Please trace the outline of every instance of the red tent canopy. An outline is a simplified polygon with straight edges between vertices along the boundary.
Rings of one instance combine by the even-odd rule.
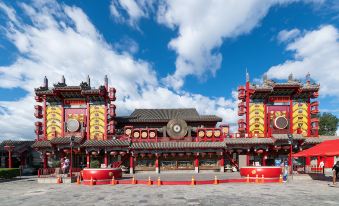
[[[292,155],[294,157],[298,157],[317,156],[338,156],[339,154],[339,139],[335,139],[337,140],[331,140],[323,142],[313,147],[300,152]]]

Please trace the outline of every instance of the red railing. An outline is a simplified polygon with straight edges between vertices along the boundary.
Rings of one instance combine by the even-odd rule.
[[[39,168],[38,171],[38,178],[42,178],[55,177],[58,175],[66,175],[64,174],[63,174],[61,169],[59,168]],[[73,176],[78,176],[80,172],[83,169],[79,168],[72,168],[72,172]],[[65,174],[69,175],[69,171]]]

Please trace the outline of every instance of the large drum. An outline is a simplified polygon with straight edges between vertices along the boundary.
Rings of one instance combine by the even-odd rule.
[[[91,179],[96,182],[100,184],[100,182],[108,184],[106,183],[109,183],[112,179],[114,175],[114,179],[117,179],[122,177],[122,170],[119,168],[84,168],[82,172],[83,181],[88,183]]]
[[[282,173],[282,169],[281,167],[269,166],[248,166],[240,168],[240,175],[244,177],[248,177],[246,176],[249,175],[249,177],[256,177],[257,174],[259,176],[257,177],[262,177],[263,174],[265,178],[279,178]]]

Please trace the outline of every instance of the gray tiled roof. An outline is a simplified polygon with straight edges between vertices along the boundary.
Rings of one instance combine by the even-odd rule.
[[[271,138],[227,138],[225,139],[226,145],[245,144],[243,145],[250,144],[273,144],[274,142],[275,141]]]
[[[86,140],[82,145],[82,147],[128,147],[130,144],[130,142],[126,140],[121,140],[113,139],[111,140]]]
[[[339,139],[339,136],[320,136],[318,137],[309,137],[305,139],[305,144],[316,144],[320,143],[324,141]]]
[[[147,142],[141,142],[137,143],[132,143],[130,147],[130,148],[135,149],[181,149],[192,148],[196,149],[203,148],[225,148],[225,142],[153,142],[155,143]]]
[[[199,115],[196,109],[192,108],[180,108],[178,109],[135,109],[133,113],[130,116],[126,117],[117,117],[118,122],[161,122],[165,121],[166,122],[172,119],[182,119],[186,121],[215,121],[219,122],[223,119],[215,115]]]
[[[48,140],[44,140],[46,141],[38,141],[34,142],[34,144],[30,147],[35,148],[48,148],[52,147],[51,142]]]
[[[272,134],[273,138],[275,138],[277,140],[288,140],[288,134]],[[301,134],[293,134],[293,136],[292,136],[294,140],[303,140],[306,138]]]
[[[52,144],[70,144],[70,137],[55,137],[57,138],[53,138],[51,141]],[[75,137],[74,142],[75,143],[80,144],[83,140],[85,138],[81,137]]]
[[[35,142],[34,141],[28,140],[5,140],[0,143],[0,147],[7,146],[12,146],[27,145],[31,145]]]

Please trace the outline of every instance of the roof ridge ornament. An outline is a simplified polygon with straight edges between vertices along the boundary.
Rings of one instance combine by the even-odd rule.
[[[249,82],[250,81],[250,77],[247,67],[246,68],[246,82]]]
[[[288,77],[288,82],[290,82],[294,81],[293,77],[293,73],[290,73]]]
[[[66,87],[67,86],[66,81],[64,75],[62,75],[61,80],[61,82],[59,82],[56,84],[54,84],[54,87]]]
[[[88,74],[87,79],[87,83],[90,88],[90,76]]]
[[[48,80],[46,75],[44,78],[44,83],[43,87],[44,87],[48,89]]]
[[[306,85],[309,86],[311,81],[310,80],[310,74],[309,71],[306,75]]]

